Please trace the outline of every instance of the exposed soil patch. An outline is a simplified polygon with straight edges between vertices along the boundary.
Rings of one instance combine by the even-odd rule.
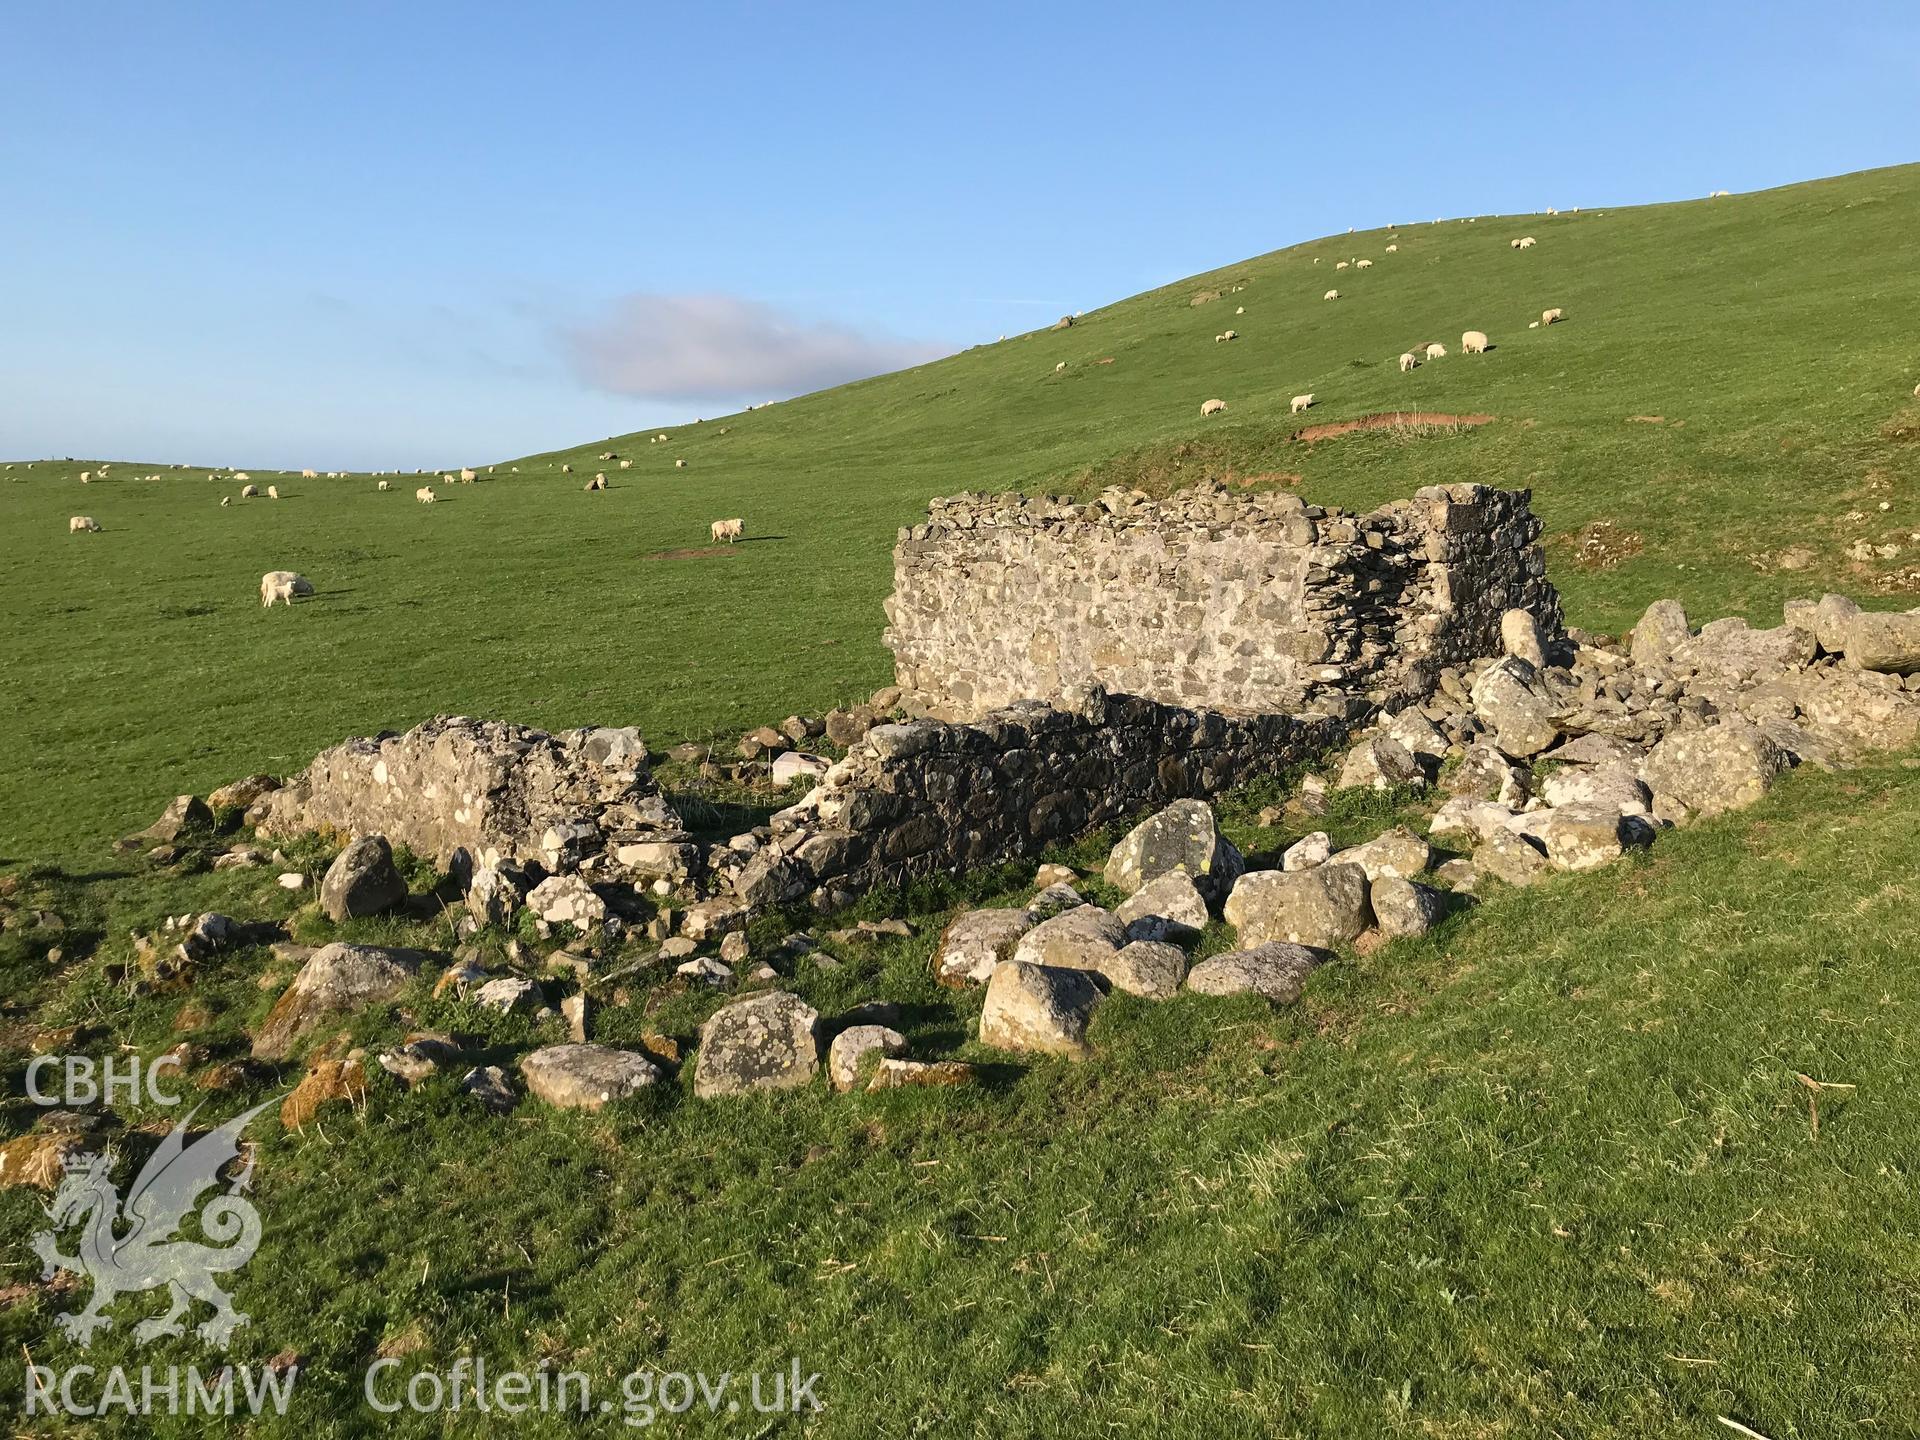
[[[1656,425],[1665,424],[1665,417],[1656,415],[1633,415],[1626,418],[1631,423],[1639,423]]]
[[[643,558],[668,560],[679,559],[730,558],[739,554],[737,545],[714,545],[713,546],[669,549],[651,553]]]
[[[1225,481],[1239,488],[1250,489],[1273,487],[1295,487],[1302,483],[1304,476],[1294,472],[1271,471],[1245,475],[1241,475],[1229,470]]]
[[[1293,435],[1294,440],[1308,443],[1367,430],[1402,430],[1415,433],[1444,434],[1489,423],[1497,417],[1484,413],[1457,415],[1435,412],[1385,412],[1345,421],[1307,426]]]
[[[1881,436],[1890,441],[1906,443],[1920,440],[1920,406],[1908,404],[1882,424],[1880,431]]]

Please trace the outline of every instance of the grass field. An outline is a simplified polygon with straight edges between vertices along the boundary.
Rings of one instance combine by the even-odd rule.
[[[85,460],[0,471],[0,728],[0,856],[69,855],[149,819],[166,797],[259,770],[289,771],[335,740],[453,710],[546,725],[637,722],[655,744],[738,729],[864,695],[891,675],[880,637],[893,534],[934,496],[962,489],[1079,489],[1115,479],[1165,485],[1212,475],[1297,475],[1308,499],[1365,507],[1441,480],[1532,486],[1556,544],[1553,569],[1575,623],[1617,630],[1657,595],[1679,595],[1697,615],[1772,615],[1783,597],[1834,585],[1863,595],[1915,562],[1920,423],[1911,398],[1920,362],[1911,322],[1920,294],[1907,240],[1920,226],[1920,167],[1902,167],[1747,196],[1601,213],[1421,224],[1303,244],[1091,312],[1070,330],[1020,336],[923,367],[705,423],[511,461],[425,508],[406,478],[381,495],[368,477],[312,481],[262,472],[287,498],[221,507],[209,473],[121,461],[108,482],[78,486]],[[1290,395],[1315,392],[1314,423],[1394,409],[1495,414],[1492,425],[1422,439],[1381,432],[1308,446],[1291,443]],[[307,573],[320,594],[292,611],[258,609],[258,575],[276,567]],[[1603,571],[1575,564],[1578,536],[1605,521],[1638,553]],[[711,519],[744,515],[751,540],[722,556],[702,556]],[[1439,338],[1455,353],[1403,376],[1395,357],[1415,341]],[[1904,544],[1903,559],[1850,563],[1845,550],[1859,538]],[[1497,348],[1482,358],[1457,353],[1464,329],[1487,330]],[[104,533],[69,537],[68,515],[95,514]],[[1777,569],[1780,551],[1806,546],[1806,569]],[[1566,324],[1527,330],[1548,305],[1565,308]],[[1230,410],[1203,424],[1199,402],[1217,395]],[[593,458],[608,447],[635,461],[625,472]],[[613,488],[588,496],[579,486],[601,468]],[[1371,271],[1333,270],[1348,255],[1374,258]],[[1191,295],[1245,285],[1195,308]]]
[[[1920,757],[1894,754],[1842,774],[1795,771],[1753,809],[1673,833],[1607,870],[1487,895],[1430,935],[1323,966],[1298,1004],[1112,996],[1097,1012],[1088,1061],[1015,1063],[976,1044],[980,994],[936,988],[928,957],[953,905],[1028,895],[1031,866],[869,899],[855,915],[910,915],[914,935],[837,943],[784,982],[830,1017],[876,997],[898,1002],[913,1055],[979,1062],[974,1089],[697,1101],[682,1080],[592,1116],[529,1103],[491,1118],[454,1087],[466,1063],[514,1064],[559,1029],[416,989],[350,1024],[370,1050],[419,1027],[461,1034],[468,1059],[409,1092],[376,1072],[363,1107],[333,1106],[297,1134],[262,1117],[254,1191],[266,1238],[233,1291],[253,1319],[224,1358],[252,1366],[291,1350],[304,1367],[289,1415],[219,1428],[257,1436],[618,1434],[628,1371],[818,1371],[819,1416],[655,1415],[659,1432],[708,1435],[1706,1437],[1723,1415],[1772,1440],[1920,1433],[1919,971]],[[294,935],[452,948],[446,919],[326,921],[262,870],[165,872],[106,845],[181,791],[303,762],[341,737],[454,711],[546,724],[639,723],[656,745],[830,706],[890,678],[879,634],[893,532],[937,493],[1231,478],[1361,507],[1452,479],[1533,486],[1572,621],[1616,631],[1657,595],[1771,624],[1783,597],[1835,587],[1869,600],[1920,561],[1920,347],[1906,238],[1920,221],[1920,166],[1727,199],[1600,214],[1412,226],[1296,247],[914,371],[671,432],[510,461],[420,507],[412,487],[251,472],[286,498],[218,505],[237,485],[130,462],[83,489],[80,460],[0,473],[0,883],[17,922],[0,930],[0,1133],[31,1127],[23,1070],[35,1047],[126,1057],[192,1046],[183,1090],[222,1118],[285,1091],[299,1065],[199,1086],[238,1058],[293,969],[256,945],[203,962],[188,989],[130,985],[128,933],[190,910],[285,921]],[[0,1186],[0,1403],[18,1403],[26,1364],[220,1364],[194,1341],[136,1348],[128,1331],[160,1298],[127,1299],[84,1356],[52,1329],[80,1297],[36,1283],[43,1195]],[[362,1403],[362,1374],[383,1355],[405,1376],[468,1359],[584,1372],[616,1410],[583,1418],[378,1415]],[[725,996],[640,975],[595,998],[594,1040],[684,1047]],[[1393,409],[1496,415],[1485,427],[1293,442],[1298,427]],[[1257,826],[1272,780],[1221,799],[1222,824],[1259,864],[1308,823]],[[1411,813],[1410,797],[1341,791],[1325,827],[1350,844]],[[19,1433],[203,1435],[207,1420],[64,1421],[14,1415]],[[1397,373],[1402,348],[1487,329],[1497,349]],[[122,1107],[122,1178],[179,1112]],[[316,580],[314,600],[261,612],[258,575],[285,566]],[[740,514],[750,543],[702,557],[710,519]],[[1111,833],[1055,853],[1095,875]],[[760,951],[810,915],[757,921]],[[1858,540],[1904,547],[1895,558],[1848,559]],[[289,847],[316,874],[330,854],[318,840]],[[76,513],[100,518],[101,535],[66,536]],[[1234,944],[1215,923],[1196,956]],[[479,937],[498,969],[508,936]],[[1565,325],[1525,328],[1549,304]]]

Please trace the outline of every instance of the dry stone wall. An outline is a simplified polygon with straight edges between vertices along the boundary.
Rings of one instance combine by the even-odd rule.
[[[1035,853],[1056,841],[1177,798],[1209,796],[1317,753],[1343,736],[1345,724],[1333,716],[1231,715],[1172,706],[1141,697],[1110,696],[1096,687],[1058,705],[1022,702],[968,724],[925,719],[876,727],[839,762],[801,803],[774,816],[772,839],[759,847],[732,882],[735,896],[757,907],[808,897],[828,907],[873,888],[935,873],[953,873]]]
[[[1316,711],[1351,716],[1425,696],[1442,665],[1499,650],[1499,616],[1510,607],[1531,611],[1550,640],[1562,634],[1560,602],[1547,577],[1529,492],[1458,485],[1428,488],[1364,516],[1310,505],[1285,492],[1238,493],[1207,485],[1158,501],[1116,488],[1087,504],[1007,495],[934,500],[926,522],[899,533],[886,639],[895,654],[898,681],[915,706],[940,719],[971,720],[1019,699],[1055,700],[1091,685],[1189,708],[1268,715]]]

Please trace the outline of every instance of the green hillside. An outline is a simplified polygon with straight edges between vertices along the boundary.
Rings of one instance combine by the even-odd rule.
[[[880,632],[893,533],[935,495],[963,489],[1085,489],[1115,480],[1165,486],[1210,476],[1297,484],[1312,501],[1366,507],[1428,483],[1467,479],[1534,488],[1572,621],[1616,630],[1657,594],[1680,595],[1695,614],[1774,615],[1783,596],[1836,586],[1865,597],[1913,572],[1920,346],[1911,329],[1920,291],[1908,241],[1920,226],[1920,167],[1900,167],[1745,196],[1632,209],[1409,225],[1296,245],[1086,314],[1070,329],[1019,336],[922,367],[726,418],[511,461],[421,507],[409,476],[382,495],[369,478],[311,480],[253,471],[285,498],[218,506],[237,486],[149,463],[116,462],[107,481],[79,487],[84,461],[0,470],[0,724],[13,742],[0,757],[0,855],[76,854],[152,815],[163,798],[258,770],[286,771],[341,737],[453,710],[542,724],[638,723],[656,744],[721,732],[860,696],[889,677]],[[1492,414],[1475,430],[1353,435],[1307,447],[1289,438],[1300,427],[1390,410]],[[275,567],[307,573],[320,594],[292,610],[258,608],[258,575]],[[750,543],[707,554],[708,522],[744,516]],[[1453,353],[1403,376],[1395,357],[1430,338]],[[1847,559],[1859,539],[1904,546],[1898,558]],[[1491,354],[1461,356],[1458,338],[1469,327],[1491,334]],[[103,533],[69,537],[66,519],[95,515]],[[1564,308],[1565,324],[1528,329],[1547,306]],[[1288,398],[1316,394],[1310,416],[1289,418]],[[595,469],[609,474],[607,493],[580,492]],[[627,471],[594,458],[608,448],[634,460]],[[1230,409],[1203,422],[1199,403],[1214,396]]]

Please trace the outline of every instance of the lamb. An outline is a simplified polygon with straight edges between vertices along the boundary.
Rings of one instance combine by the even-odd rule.
[[[714,521],[710,527],[711,538],[715,542],[733,543],[742,538],[744,530],[744,520],[738,517],[730,519]]]
[[[272,484],[269,484],[266,491],[268,498],[276,501],[280,498],[276,486]]]
[[[1447,354],[1446,348],[1443,344],[1436,342],[1427,345],[1424,350],[1425,358],[1429,360],[1444,358]]]
[[[1334,301],[1340,299],[1340,292],[1336,289],[1330,289],[1324,293],[1323,299],[1327,301]]]
[[[1226,402],[1217,398],[1213,398],[1202,403],[1201,410],[1203,417],[1209,417],[1223,412],[1227,409]]]
[[[1336,267],[1335,265],[1336,270],[1343,270],[1349,267],[1350,262],[1345,260],[1337,262]]]
[[[79,483],[86,484],[90,483],[91,476],[91,472],[85,471],[79,473]]]
[[[379,492],[387,492],[390,488],[390,483],[385,479],[378,481],[377,488]]]
[[[1397,253],[1398,248],[1397,244],[1390,244],[1385,247],[1385,253]]]
[[[1540,319],[1539,324],[1544,327],[1560,321],[1563,317],[1563,312],[1561,308],[1556,307],[1543,310]]]
[[[1400,354],[1399,361],[1399,368],[1402,373],[1408,373],[1416,367],[1417,359],[1411,351]]]
[[[633,461],[629,458],[622,458],[619,462],[619,468],[626,469],[630,468]]]
[[[1372,268],[1374,263],[1371,259],[1362,259],[1355,260],[1354,265],[1356,269]]]
[[[1314,395],[1310,393],[1292,397],[1290,404],[1290,414],[1298,414],[1311,407],[1314,402]]]
[[[1065,371],[1068,363],[1063,360],[1056,363],[1055,369],[1055,373],[1059,373]]]
[[[231,497],[229,496],[223,496],[220,501],[221,507],[226,507],[230,505]]]
[[[262,607],[270,608],[276,599],[289,606],[295,596],[311,596],[315,593],[311,582],[296,572],[278,570],[265,573],[259,583]]]
[[[1230,329],[1215,336],[1216,343],[1237,340],[1237,331]]]
[[[583,489],[588,492],[602,491],[607,488],[607,482],[604,473],[596,473],[592,479],[587,482]]]
[[[97,533],[102,529],[97,520],[90,516],[72,516],[69,523],[69,533]]]
[[[686,468],[687,463],[685,459],[675,459],[675,469],[682,469]]]
[[[572,474],[572,466],[569,464],[563,464],[561,470],[563,474]]]
[[[1489,347],[1489,340],[1487,335],[1483,332],[1469,330],[1463,333],[1461,340],[1462,351],[1466,354],[1473,354],[1484,353]]]
[[[240,494],[242,498],[254,498],[258,496],[259,492],[257,487],[251,484],[247,484],[242,487]]]
[[[421,486],[416,491],[416,500],[422,503],[435,503],[436,499],[435,493],[430,486]]]

